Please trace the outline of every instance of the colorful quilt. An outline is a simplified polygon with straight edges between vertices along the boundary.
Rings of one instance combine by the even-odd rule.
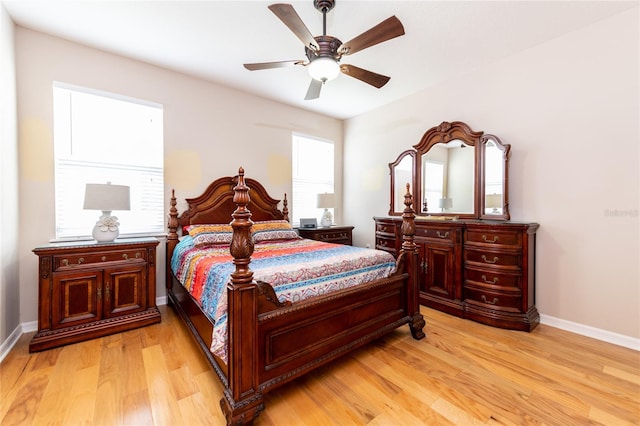
[[[284,240],[270,240],[256,242],[250,267],[254,274],[254,279],[272,284],[280,302],[290,301],[294,302],[335,291],[389,276],[395,268],[395,260],[392,255],[383,251],[321,242],[307,239],[295,238]],[[227,362],[227,297],[226,286],[234,269],[228,244],[195,244],[192,236],[185,236],[175,248],[171,262],[172,271],[181,283],[201,306],[203,310],[214,322],[213,340],[211,351]]]

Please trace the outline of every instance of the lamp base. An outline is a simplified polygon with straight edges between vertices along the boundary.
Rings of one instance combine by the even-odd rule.
[[[96,241],[101,242],[113,242],[119,235],[119,230],[117,229],[114,231],[106,230],[108,231],[102,231],[98,225],[96,225],[93,230],[92,236]]]
[[[333,218],[331,213],[326,207],[323,214],[323,215],[321,219],[321,223],[322,227],[331,227]]]
[[[111,242],[115,240],[119,235],[119,225],[118,218],[114,216],[111,216],[110,211],[103,211],[99,219],[96,223],[93,229],[92,235],[94,239],[98,242]]]

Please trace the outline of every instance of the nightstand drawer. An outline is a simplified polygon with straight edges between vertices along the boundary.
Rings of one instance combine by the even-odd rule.
[[[75,254],[70,254],[53,257],[53,267],[54,271],[62,268],[84,266],[99,263],[122,261],[131,261],[138,260],[142,261],[146,260],[146,249],[133,249],[131,250],[127,250],[90,253],[90,252]]]
[[[334,226],[336,227],[320,228],[299,228],[298,231],[299,235],[304,238],[320,241],[338,244],[351,245],[352,243],[352,234],[353,226]]]

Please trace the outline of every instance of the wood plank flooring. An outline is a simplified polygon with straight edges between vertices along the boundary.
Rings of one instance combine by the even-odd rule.
[[[424,308],[427,338],[421,341],[413,340],[406,325],[382,339],[265,396],[266,409],[256,421],[256,425],[572,425],[595,424],[618,425],[640,425],[640,352],[609,344],[542,325],[531,333],[500,330]],[[0,366],[0,425],[224,425],[219,405],[222,389],[215,375],[171,308],[161,307],[162,320],[160,324],[34,354],[28,354],[28,343],[33,334],[24,335]]]

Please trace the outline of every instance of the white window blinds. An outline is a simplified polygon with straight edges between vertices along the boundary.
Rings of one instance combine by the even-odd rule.
[[[54,147],[55,171],[56,238],[63,239],[88,237],[101,212],[83,209],[84,192],[86,183],[110,183],[130,186],[131,210],[111,212],[119,219],[121,236],[164,232],[164,208],[162,106],[148,102],[97,92],[56,83],[54,87]]]

